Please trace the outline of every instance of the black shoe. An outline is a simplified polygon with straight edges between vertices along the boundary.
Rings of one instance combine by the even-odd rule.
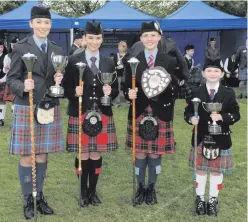
[[[150,184],[147,189],[146,192],[146,204],[151,205],[153,205],[157,203],[156,192],[154,188],[154,184]]]
[[[4,126],[4,120],[1,119],[0,122],[0,126]]]
[[[205,201],[202,201],[200,197],[200,196],[197,195],[195,202],[196,210],[196,214],[199,215],[205,215],[206,213],[206,206]]]
[[[241,93],[240,95],[235,98],[239,99],[242,99],[243,98],[243,94]]]
[[[217,201],[216,197],[211,197],[208,202],[207,205],[207,212],[208,216],[217,216],[217,211],[218,199]]]
[[[101,202],[96,192],[92,192],[91,194],[90,192],[89,199],[89,203],[94,206],[97,206],[101,204]]]
[[[48,215],[53,215],[54,213],[53,209],[50,207],[49,207],[47,202],[42,192],[40,194],[40,200],[37,200],[37,209],[41,214]]]
[[[30,195],[27,200],[26,204],[24,206],[24,216],[26,220],[32,219],[34,216],[34,203],[32,195]]]
[[[80,203],[80,207],[84,208],[88,207],[89,203],[89,200],[87,190],[82,189],[82,193]]]
[[[145,193],[146,191],[142,183],[139,183],[139,186],[135,195],[135,199],[133,201],[133,206],[140,205],[144,202],[145,198]]]

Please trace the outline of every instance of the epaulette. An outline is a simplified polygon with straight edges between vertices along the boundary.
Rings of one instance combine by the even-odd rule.
[[[17,42],[17,44],[22,44],[27,42],[29,38],[30,37],[25,37],[25,38]]]
[[[54,41],[50,41],[51,43],[57,46],[57,45]]]

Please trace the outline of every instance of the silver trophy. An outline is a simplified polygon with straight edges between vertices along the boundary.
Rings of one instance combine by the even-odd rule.
[[[106,86],[110,85],[115,81],[117,77],[117,73],[116,72],[110,73],[112,72],[104,72],[102,73],[98,73],[97,75],[99,80],[102,84]],[[101,104],[104,106],[110,106],[111,104],[111,98],[107,95],[103,95],[105,96],[101,97]],[[113,81],[113,76],[116,75],[115,79]]]
[[[203,102],[202,105],[204,109],[208,112],[212,114],[216,114],[220,112],[222,109],[222,103],[207,103]],[[211,136],[212,135],[218,135],[222,134],[222,131],[221,126],[216,123],[216,121],[213,121],[213,123],[208,125],[208,130]]]
[[[63,72],[68,63],[68,56],[56,55],[55,54],[53,51],[51,55],[51,60],[54,68],[56,72],[61,73]],[[60,86],[57,82],[55,86],[51,86],[48,93],[50,97],[63,97],[64,95],[64,88]]]

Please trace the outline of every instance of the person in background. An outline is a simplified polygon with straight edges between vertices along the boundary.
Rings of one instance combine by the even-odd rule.
[[[77,32],[74,37],[74,39],[73,44],[72,44],[70,49],[69,51],[69,55],[72,55],[73,54],[75,50],[79,49],[81,46],[82,39],[83,35],[81,32]]]
[[[235,60],[235,58],[236,52],[233,52],[231,56],[228,58],[226,58],[224,65],[224,69],[225,73],[223,81],[223,84],[226,86],[228,86],[232,84],[232,80],[233,81],[238,78],[238,66]]]
[[[86,46],[85,35],[83,35],[80,46],[80,48],[76,49],[73,53],[73,55],[80,53],[85,50]]]
[[[241,46],[237,51],[235,58],[236,63],[239,65],[239,70],[238,77],[240,81],[239,84],[239,89],[240,93],[238,97],[236,98],[241,99],[244,97],[247,98],[247,54],[248,42],[248,38],[246,41],[246,46]]]
[[[11,41],[8,54],[6,56],[5,54],[4,62],[3,73],[4,71],[5,75],[0,81],[4,81],[6,82],[7,74],[9,70],[10,66],[11,60],[12,51],[14,46],[19,40],[19,38],[18,37],[14,37]],[[8,101],[11,102],[14,100],[14,95],[15,94],[11,93],[6,83],[5,89],[3,100],[6,102]],[[13,103],[11,107],[12,113],[13,111]]]
[[[114,58],[115,67],[117,74],[119,89],[119,93],[115,100],[114,99],[113,104],[115,107],[119,107],[121,103],[121,94],[120,96],[121,88],[122,88],[121,85],[123,77],[124,67],[122,59],[123,59],[127,52],[127,43],[124,41],[120,41],[118,44],[118,48],[119,52],[116,54],[114,54],[113,60]]]
[[[185,55],[184,55],[186,62],[187,63],[190,74],[190,76],[187,82],[191,89],[195,87],[197,87],[201,84],[202,78],[200,66],[200,64],[198,64],[195,66],[193,57],[194,55],[194,45],[187,44],[189,45],[185,46]]]
[[[216,49],[216,39],[214,38],[210,38],[209,46],[205,48],[205,65],[211,64],[213,65],[217,65],[215,64],[219,65],[220,63],[220,51],[217,47]]]
[[[4,122],[6,110],[6,105],[4,99],[4,95],[6,83],[6,79],[4,78],[6,74],[5,73],[3,69],[4,69],[4,59],[7,54],[7,48],[5,46],[3,41],[0,41],[0,126],[4,126]]]

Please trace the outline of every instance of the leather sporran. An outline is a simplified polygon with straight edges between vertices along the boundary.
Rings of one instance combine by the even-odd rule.
[[[89,136],[93,137],[98,135],[102,130],[102,119],[100,113],[96,112],[98,111],[92,110],[94,111],[89,111],[85,116],[83,123],[83,126],[82,126],[84,133],[88,135]]]
[[[204,139],[202,149],[202,153],[205,158],[209,160],[214,160],[218,158],[220,154],[220,150],[216,143],[211,136],[206,136]]]
[[[44,97],[41,101],[37,103],[35,109],[34,114],[35,118],[39,124],[44,125],[49,124],[53,122],[54,122],[54,118],[55,108],[56,105],[54,101],[50,98]]]
[[[155,140],[158,136],[158,123],[156,119],[154,117],[150,116],[145,116],[141,121],[139,125],[139,135],[143,140],[150,141]]]

